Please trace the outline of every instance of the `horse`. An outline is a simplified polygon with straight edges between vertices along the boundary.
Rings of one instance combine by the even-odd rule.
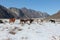
[[[28,19],[29,22],[30,20],[30,24],[35,20],[31,19]]]
[[[29,20],[30,25],[33,21],[33,19],[20,19],[20,23],[22,23],[23,24],[28,22]]]
[[[9,23],[14,23],[15,22],[15,18],[10,18],[9,21]]]
[[[22,24],[27,22],[27,20],[25,19],[20,19],[20,23],[22,23]]]
[[[4,23],[1,19],[0,22],[0,23]]]
[[[49,20],[51,22],[55,23],[55,20],[51,20],[53,19]]]

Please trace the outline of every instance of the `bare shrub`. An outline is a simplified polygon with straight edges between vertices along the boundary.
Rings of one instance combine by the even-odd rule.
[[[52,39],[50,40],[60,40],[60,36],[52,36]]]
[[[22,40],[27,40],[29,38],[27,37],[21,37]]]
[[[18,29],[18,31],[21,31],[23,29]]]
[[[11,31],[8,33],[15,35],[16,33],[17,32]]]
[[[56,40],[56,37],[54,36],[52,36],[53,39],[51,40]]]

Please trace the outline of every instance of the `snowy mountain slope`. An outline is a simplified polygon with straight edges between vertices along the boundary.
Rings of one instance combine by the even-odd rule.
[[[4,24],[0,24],[0,40],[60,40],[60,24],[57,23],[53,24],[55,23],[46,22],[40,23],[42,24],[33,23],[30,25],[26,24],[22,25],[16,22],[13,24],[6,23]]]

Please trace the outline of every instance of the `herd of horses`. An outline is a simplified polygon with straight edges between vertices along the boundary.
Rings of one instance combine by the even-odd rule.
[[[31,23],[35,20],[31,19],[20,19],[20,23],[22,24],[28,22],[28,20],[30,24]],[[12,22],[14,23],[16,19],[14,18],[10,18],[9,21],[9,23],[13,23]]]
[[[20,23],[22,23],[22,24],[27,22],[31,23],[35,20],[33,19],[20,19]],[[14,23],[16,19],[14,18],[10,18],[9,21],[9,23],[13,22]],[[53,23],[55,23],[55,20],[50,19],[49,21]],[[42,22],[44,21],[40,19],[40,22]]]
[[[35,19],[20,19],[20,23],[22,24],[28,22],[31,24],[34,20]],[[14,23],[16,20],[16,18],[10,18],[9,21],[9,23]],[[55,20],[51,20],[53,19],[49,20],[51,22],[55,23]],[[1,21],[0,19],[0,23],[3,23],[2,19]],[[43,20],[40,21],[43,22]]]

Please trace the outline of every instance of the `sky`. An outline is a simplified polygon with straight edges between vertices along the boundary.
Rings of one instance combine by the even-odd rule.
[[[37,11],[46,12],[51,15],[59,11],[60,9],[60,0],[0,0],[0,5],[2,5],[9,8],[10,7],[22,8],[25,7],[29,9],[32,9]]]

